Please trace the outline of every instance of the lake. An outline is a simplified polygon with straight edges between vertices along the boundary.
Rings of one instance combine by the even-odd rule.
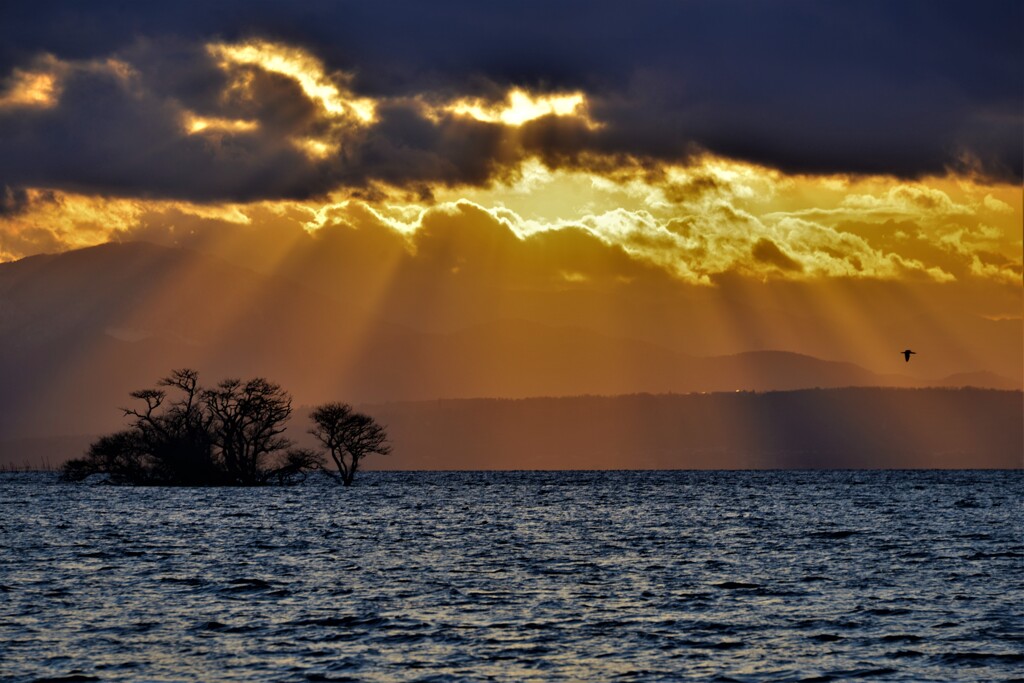
[[[368,472],[347,490],[318,478],[292,488],[232,489],[136,488],[61,483],[50,473],[0,473],[0,678],[11,681],[185,681],[657,681],[682,678],[723,681],[934,680],[1020,680],[1024,669],[1024,471],[480,472]]]

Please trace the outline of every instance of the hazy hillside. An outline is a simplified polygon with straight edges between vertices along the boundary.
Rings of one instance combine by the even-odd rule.
[[[581,326],[550,325],[518,319],[497,318],[455,331],[426,333],[385,321],[358,304],[359,296],[328,296],[281,277],[266,276],[196,252],[136,243],[107,245],[53,256],[40,256],[0,265],[0,439],[94,433],[117,427],[130,390],[150,386],[172,367],[198,367],[207,383],[229,376],[267,376],[291,390],[300,404],[336,399],[360,402],[472,397],[522,398],[536,396],[795,389],[815,387],[962,385],[1017,388],[1021,381],[981,372],[944,379],[877,374],[853,364],[827,361],[795,353],[762,351],[714,357],[692,357],[649,342],[603,334]]]
[[[366,407],[388,426],[395,446],[393,455],[376,460],[375,466],[391,469],[615,469],[870,468],[1018,468],[1024,466],[1024,395],[1020,391],[855,388],[785,392],[693,395],[647,395],[510,400],[464,400],[398,403]]]
[[[760,468],[1024,468],[1024,396],[1023,392],[974,389],[910,389],[848,388],[759,393],[677,394],[516,399],[465,399],[401,402],[359,406],[386,425],[395,450],[388,457],[373,456],[366,464],[371,469],[731,469]],[[55,466],[82,453],[93,437],[82,436],[0,440],[0,466]],[[306,432],[308,408],[298,408],[286,434],[304,445],[313,446]]]

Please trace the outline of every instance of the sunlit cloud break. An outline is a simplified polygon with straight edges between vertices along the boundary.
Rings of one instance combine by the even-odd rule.
[[[100,60],[69,61],[60,59],[49,54],[42,54],[32,61],[31,66],[14,68],[8,77],[0,80],[0,111],[23,109],[30,111],[51,109],[59,105],[64,83],[70,76],[78,74],[90,74],[104,73],[112,75],[123,83],[134,76],[134,71],[130,65],[119,59],[112,57]]]
[[[355,97],[326,74],[323,63],[304,50],[279,43],[259,40],[238,44],[210,44],[207,49],[227,69],[237,66],[254,66],[269,72],[281,74],[295,80],[310,99],[318,103],[330,115],[351,115],[366,125],[376,120],[375,104],[372,99]]]
[[[0,107],[31,107],[48,108],[56,105],[58,92],[58,79],[56,73],[37,71],[27,71],[18,69],[11,75],[7,88],[0,96]]]
[[[183,124],[188,133],[193,134],[212,132],[222,132],[239,133],[253,131],[260,126],[256,121],[249,120],[229,119],[213,117],[203,117],[187,111],[183,117]]]

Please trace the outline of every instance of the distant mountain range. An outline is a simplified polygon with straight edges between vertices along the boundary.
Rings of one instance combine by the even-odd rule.
[[[449,333],[425,332],[385,321],[341,292],[334,296],[305,287],[293,279],[263,275],[196,252],[141,243],[112,244],[56,255],[36,256],[0,266],[0,438],[15,438],[65,434],[95,434],[121,424],[117,406],[126,405],[130,390],[150,386],[172,367],[196,367],[209,384],[227,376],[265,376],[292,390],[298,404],[338,399],[356,403],[450,398],[550,396],[790,390],[818,387],[880,386],[889,387],[964,386],[1017,390],[1022,382],[983,371],[925,380],[896,374],[879,375],[857,365],[781,351],[762,351],[710,357],[688,355],[648,342],[598,333],[578,326],[557,326],[517,319],[496,319]]]
[[[1018,469],[1024,467],[1024,394],[1018,391],[966,388],[899,389],[866,387],[757,393],[747,392],[508,399],[461,399],[392,402],[358,406],[386,426],[393,451],[389,456],[371,456],[364,465],[370,469],[423,470],[665,469],[980,468]],[[0,467],[53,467],[84,452],[94,437],[78,436],[0,439]],[[305,446],[314,446],[306,432],[308,408],[299,407],[285,434]]]
[[[394,445],[393,455],[376,458],[370,466],[388,469],[684,469],[867,468],[1024,468],[1024,396],[1021,392],[980,389],[894,389],[869,387],[752,393],[541,398],[518,400],[480,399],[392,403],[364,407],[387,426]]]

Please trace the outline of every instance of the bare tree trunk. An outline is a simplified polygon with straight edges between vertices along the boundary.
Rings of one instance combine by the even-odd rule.
[[[347,486],[351,484],[352,479],[352,475],[345,463],[344,458],[344,454],[337,452],[337,450],[332,448],[330,452],[333,460],[335,461],[340,476],[344,485]]]

